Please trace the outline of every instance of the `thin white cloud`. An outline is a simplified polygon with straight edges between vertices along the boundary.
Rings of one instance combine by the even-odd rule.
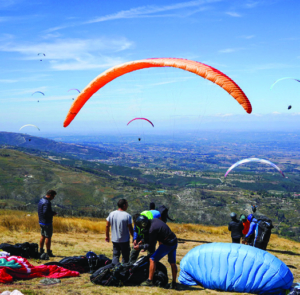
[[[100,69],[104,69],[112,67],[125,62],[125,60],[121,58],[114,58],[106,57],[96,58],[92,56],[91,57],[85,58],[84,59],[78,58],[74,61],[67,62],[63,63],[56,61],[51,62],[51,65],[52,69],[60,71],[71,70],[81,70]]]
[[[11,52],[19,52],[23,57],[23,59],[30,60],[34,60],[40,58],[36,55],[40,52],[45,53],[46,57],[43,57],[43,61],[48,61],[52,69],[57,70],[80,70],[110,67],[119,63],[125,62],[122,58],[113,56],[119,52],[131,48],[135,44],[125,38],[112,39],[104,38],[98,38],[96,39],[56,39],[53,41],[30,44],[31,43],[16,44],[15,42],[11,41],[0,43],[0,51]]]
[[[72,23],[49,28],[46,32],[52,32],[63,29],[76,26],[85,24],[89,24],[107,21],[111,21],[119,19],[147,18],[152,17],[188,17],[198,12],[208,9],[207,5],[212,3],[224,1],[222,0],[196,0],[194,1],[190,1],[161,6],[153,5],[142,6],[125,10],[91,19],[84,22]],[[168,12],[171,11],[179,11],[179,13],[170,13],[166,14],[163,12]],[[191,10],[190,8],[197,8]]]
[[[218,117],[230,117],[235,115],[231,113],[226,113],[228,114],[216,114],[213,116]]]
[[[167,11],[169,11],[187,8],[196,7],[203,5],[208,4],[215,2],[219,2],[221,0],[198,0],[196,1],[191,1],[178,3],[169,5],[159,6],[144,6],[121,11],[113,14],[103,16],[87,21],[87,23],[93,23],[106,21],[120,19],[125,19],[141,17],[146,17],[150,15]]]
[[[240,36],[240,38],[247,39],[251,39],[255,37],[255,35],[242,35],[244,36]]]
[[[226,48],[228,49],[219,50],[219,53],[231,53],[239,51],[245,49],[243,48]]]
[[[0,0],[0,9],[7,8],[16,4],[17,4],[23,0]]]
[[[248,8],[254,8],[259,5],[260,5],[261,2],[264,2],[262,1],[248,1],[245,3],[245,7]]]
[[[280,69],[291,68],[300,67],[299,65],[294,65],[279,63],[267,63],[269,64],[254,65],[249,68],[250,71],[268,70],[276,69]]]
[[[8,79],[0,79],[0,83],[13,83],[18,82],[18,80]]]
[[[242,17],[242,15],[238,13],[234,12],[226,12],[227,15],[234,17]]]
[[[88,55],[92,52],[108,51],[113,52],[117,52],[128,49],[133,46],[133,42],[130,41],[125,38],[113,39],[101,38],[96,39],[58,39],[51,43],[50,42],[46,42],[30,44],[15,44],[11,42],[4,44],[0,44],[0,51],[13,52],[18,52],[26,57],[24,59],[34,60],[39,52],[45,53],[47,55],[42,59],[53,59],[57,60],[66,59],[76,59],[84,53]]]

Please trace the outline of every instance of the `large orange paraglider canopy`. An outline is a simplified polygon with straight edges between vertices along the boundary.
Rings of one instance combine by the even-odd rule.
[[[177,58],[155,58],[151,59],[147,59],[129,62],[111,68],[101,74],[88,84],[73,103],[64,122],[64,127],[68,126],[79,112],[84,105],[91,96],[108,83],[117,78],[127,73],[146,68],[157,67],[173,67],[182,69],[196,74],[218,85],[228,92],[231,96],[237,100],[240,105],[244,108],[246,112],[250,114],[252,111],[252,107],[250,102],[240,87],[230,78],[218,70],[212,67],[195,61]]]

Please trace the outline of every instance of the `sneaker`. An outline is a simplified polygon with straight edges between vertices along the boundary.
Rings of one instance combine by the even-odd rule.
[[[154,287],[153,281],[152,281],[148,279],[147,280],[143,282],[140,286]]]
[[[40,255],[44,253],[44,249],[42,248],[41,248],[39,253]]]
[[[47,253],[49,257],[56,257],[52,252],[52,250],[47,250]]]
[[[172,282],[171,284],[170,282],[169,289],[177,290],[177,283],[176,282]]]

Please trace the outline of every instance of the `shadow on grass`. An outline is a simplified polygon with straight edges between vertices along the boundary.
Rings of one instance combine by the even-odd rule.
[[[293,252],[291,251],[287,251],[275,250],[267,249],[267,251],[272,252],[283,254],[291,255],[296,256],[300,256],[300,254],[298,253]]]
[[[178,243],[192,242],[199,243],[208,243],[206,244],[211,243],[213,242],[208,241],[203,241],[195,240],[191,240],[178,238]]]
[[[206,289],[204,288],[203,287],[199,285],[195,286],[189,286],[178,283],[177,284],[177,291],[202,291]]]

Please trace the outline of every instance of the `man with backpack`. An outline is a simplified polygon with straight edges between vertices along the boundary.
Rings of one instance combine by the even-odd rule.
[[[232,243],[240,243],[240,240],[243,235],[242,230],[243,232],[243,225],[242,221],[237,220],[237,214],[233,212],[230,215],[231,219],[232,219],[228,226],[228,230],[232,232],[231,233]]]
[[[158,209],[159,213],[160,211],[161,216],[161,220],[166,223],[167,223],[167,219],[171,220],[169,221],[174,221],[174,219],[171,219],[168,214],[169,209],[164,205],[161,205]]]
[[[109,232],[111,226],[112,238],[111,238],[113,245],[113,257],[112,264],[118,264],[119,262],[120,255],[122,252],[122,262],[126,264],[129,260],[130,250],[130,235],[133,236],[133,232],[132,221],[131,215],[126,212],[128,207],[128,202],[124,199],[120,199],[118,202],[118,210],[111,212],[107,218],[106,231],[106,237],[105,241],[108,242],[110,241]]]
[[[245,239],[248,239],[252,234],[254,237],[253,246],[260,249],[265,250],[266,250],[271,234],[271,229],[273,228],[272,221],[266,217],[258,219],[258,220],[251,214],[250,214],[247,219],[251,222],[249,230],[246,236],[245,235]]]
[[[43,198],[39,201],[38,206],[38,210],[39,222],[41,229],[40,250],[40,254],[43,255],[44,253],[44,244],[46,244],[47,253],[49,257],[55,257],[52,252],[51,247],[51,240],[53,232],[53,216],[57,215],[57,213],[53,211],[52,210],[51,202],[55,197],[57,193],[53,190],[49,190]]]
[[[150,253],[154,253],[150,257],[149,276],[148,280],[141,284],[141,286],[147,286],[151,287],[154,286],[153,282],[154,274],[157,262],[163,258],[164,256],[168,255],[168,262],[170,263],[172,271],[172,282],[170,285],[170,289],[177,289],[176,280],[177,274],[176,255],[176,251],[178,243],[176,235],[172,232],[166,223],[161,220],[157,218],[150,220],[145,216],[139,216],[136,221],[136,226],[141,233],[145,235],[145,241],[144,246],[140,243],[133,248],[137,251],[141,249],[149,250]],[[155,248],[157,241],[161,244],[155,252]]]

